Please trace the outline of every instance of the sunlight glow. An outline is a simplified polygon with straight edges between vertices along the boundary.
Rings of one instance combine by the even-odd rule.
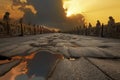
[[[20,0],[21,3],[27,3],[27,0]]]
[[[77,0],[63,0],[63,7],[66,11],[66,16],[69,17],[73,15],[80,14],[81,12],[81,7],[80,7],[78,2],[75,1]]]
[[[96,21],[99,20],[103,23],[107,24],[108,18],[109,16],[113,16],[116,22],[119,22],[120,20],[120,14],[119,16],[120,12],[120,0],[63,0],[63,8],[64,8],[66,13],[66,17],[71,17],[73,15],[82,14],[84,16],[87,23],[91,22],[93,25],[96,25]]]
[[[74,13],[72,13],[68,11],[66,15],[68,17],[72,15]]]

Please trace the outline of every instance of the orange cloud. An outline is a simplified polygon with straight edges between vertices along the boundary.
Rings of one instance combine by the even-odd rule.
[[[27,0],[20,0],[21,3],[27,3]]]
[[[1,5],[0,6],[0,17],[1,19],[6,11],[10,12],[10,17],[15,19],[19,19],[19,18],[23,17],[26,12],[27,9],[28,11],[28,9],[34,14],[38,13],[37,12],[33,5],[28,4],[28,1],[26,0],[0,0]]]
[[[32,13],[36,14],[37,12],[35,8],[31,5],[26,5],[25,7],[26,9],[30,9],[32,12]]]

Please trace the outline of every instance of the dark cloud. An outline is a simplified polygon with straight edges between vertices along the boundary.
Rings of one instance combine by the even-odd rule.
[[[62,6],[62,1],[60,0],[30,0],[30,2],[29,0],[30,4],[34,5],[34,6],[36,9],[38,13],[37,13],[36,17],[34,16],[36,20],[34,21],[35,20],[31,20],[34,22],[38,21],[36,22],[40,23],[38,22],[43,23],[49,22],[47,23],[52,22],[62,22],[65,18],[65,14],[64,10]],[[29,20],[30,13],[29,13],[24,16]],[[34,19],[33,16],[32,18]]]
[[[39,24],[45,24],[53,27],[57,27],[63,29],[67,29],[71,26],[75,25],[76,23],[76,20],[80,20],[78,21],[83,22],[81,21],[83,17],[84,16],[80,15],[77,17],[75,15],[74,19],[73,16],[69,21],[66,17],[65,10],[64,11],[62,0],[29,0],[29,1],[28,3],[34,6],[37,11],[37,14],[35,15],[31,14],[33,13],[27,12],[24,17],[28,23],[29,22]],[[75,21],[75,24],[72,23],[74,23]]]

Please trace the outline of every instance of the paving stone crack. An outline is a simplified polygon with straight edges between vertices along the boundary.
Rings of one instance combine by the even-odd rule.
[[[91,61],[86,57],[82,57],[88,61],[99,70],[108,77],[112,80],[116,80],[113,78],[104,71]]]

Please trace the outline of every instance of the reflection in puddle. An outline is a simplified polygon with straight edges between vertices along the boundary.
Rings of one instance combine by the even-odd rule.
[[[51,72],[52,67],[55,65],[57,60],[61,58],[61,59],[63,58],[62,55],[55,55],[50,53],[52,52],[44,51],[40,51],[40,52],[36,54],[34,53],[28,56],[24,57],[24,60],[17,66],[12,69],[5,75],[1,77],[0,76],[0,80],[9,80],[7,79],[12,80],[44,80],[48,77],[50,72]],[[22,57],[20,57],[15,57],[12,59],[18,59]]]
[[[70,58],[69,60],[73,61],[77,59],[74,58]]]
[[[0,65],[3,64],[10,62],[9,60],[0,60]]]
[[[0,77],[0,80],[15,80],[16,76],[23,74],[25,74],[27,71],[26,64],[28,63],[25,62],[20,63],[18,66],[17,66],[11,69],[7,74],[2,77]]]

